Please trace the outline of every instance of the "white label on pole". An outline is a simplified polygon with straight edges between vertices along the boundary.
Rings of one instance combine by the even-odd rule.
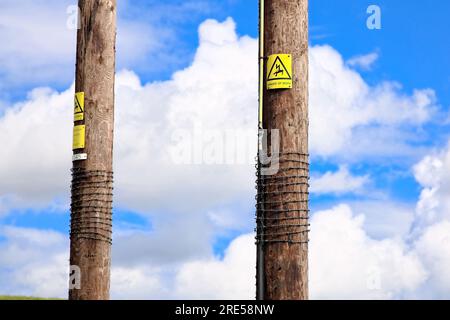
[[[82,153],[78,154],[74,154],[72,158],[72,161],[76,161],[87,160],[87,154],[85,153]]]

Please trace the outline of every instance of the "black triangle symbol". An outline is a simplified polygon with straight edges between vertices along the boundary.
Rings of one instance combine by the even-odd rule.
[[[270,70],[267,81],[274,80],[292,80],[291,76],[288,71],[284,64],[280,58],[280,56],[277,56]],[[273,74],[281,73],[280,72],[284,74],[285,71],[287,75],[288,76],[281,78],[271,78],[274,69],[276,65],[277,67],[277,71]],[[277,61],[279,64],[277,65]]]
[[[84,111],[81,106],[80,101],[79,103],[78,98],[79,97],[75,96],[75,113],[83,113]]]

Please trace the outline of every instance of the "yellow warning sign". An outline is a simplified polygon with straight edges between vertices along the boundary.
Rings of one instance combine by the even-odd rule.
[[[292,56],[289,54],[276,54],[268,56],[267,67],[267,75],[266,79],[267,83],[267,90],[276,89],[292,89]]]
[[[86,148],[85,147],[85,125],[77,125],[79,126],[74,126],[73,133],[73,144],[72,148],[73,150]]]
[[[85,97],[84,92],[77,92],[76,94],[75,92],[74,107],[74,121],[80,121],[84,120],[85,101]]]

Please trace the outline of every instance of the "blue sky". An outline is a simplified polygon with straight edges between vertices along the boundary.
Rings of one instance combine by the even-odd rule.
[[[393,298],[412,297],[439,297],[450,290],[450,286],[442,288],[432,282],[433,269],[423,252],[429,230],[443,226],[443,235],[448,218],[445,202],[446,176],[439,170],[446,167],[450,102],[450,45],[448,41],[450,3],[444,0],[424,1],[388,1],[310,0],[311,114],[312,183],[311,206],[317,224],[333,223],[335,218],[364,235],[365,252],[376,252],[388,242],[402,253],[395,261],[404,261],[411,269],[411,283],[416,283],[415,291],[400,283],[395,287],[384,286],[375,297]],[[113,218],[118,241],[161,241],[185,236],[186,242],[168,247],[167,252],[185,252],[187,258],[169,266],[180,278],[194,259],[210,259],[214,266],[228,263],[228,252],[234,252],[233,244],[253,231],[254,204],[248,168],[241,166],[232,169],[188,166],[169,179],[149,164],[140,179],[134,172],[147,162],[142,147],[124,146],[130,137],[139,137],[135,145],[161,147],[140,137],[154,137],[143,121],[149,121],[148,127],[165,125],[168,118],[178,122],[176,100],[183,105],[179,108],[196,115],[198,111],[192,104],[199,104],[201,120],[217,127],[230,125],[215,118],[208,118],[208,107],[230,109],[230,122],[249,129],[256,109],[254,68],[245,71],[243,88],[235,88],[226,75],[227,61],[218,62],[217,81],[236,90],[236,101],[220,103],[229,97],[209,96],[192,83],[193,97],[184,91],[181,78],[203,73],[202,63],[210,63],[209,59],[232,56],[257,63],[256,46],[258,15],[258,2],[254,0],[123,1],[118,4],[118,29],[117,66],[119,83],[117,121],[119,147],[115,155],[120,184]],[[0,118],[0,138],[8,140],[9,151],[4,170],[0,172],[0,244],[13,249],[15,238],[1,229],[10,227],[57,232],[64,239],[69,232],[68,191],[68,162],[53,155],[57,147],[65,144],[56,138],[45,147],[47,164],[37,158],[29,165],[9,155],[17,153],[19,159],[34,153],[26,123],[39,126],[43,132],[53,126],[66,134],[68,126],[57,127],[51,120],[65,119],[64,106],[69,105],[74,71],[75,31],[64,28],[69,1],[35,2],[35,8],[23,1],[1,0],[0,5],[0,37],[17,36],[15,42],[0,51]],[[172,261],[150,245],[131,269],[148,282],[156,276],[148,273],[150,269],[168,267],[149,263],[144,256],[154,252]],[[382,30],[370,30],[366,27],[367,7],[375,3],[381,8]],[[31,31],[38,26],[49,32],[36,54],[23,46],[36,40]],[[331,279],[329,286],[317,285],[314,297],[334,297]],[[346,297],[372,297],[373,291],[367,292],[356,286],[349,286]],[[120,258],[126,255],[121,246],[115,254],[118,268],[130,266]],[[49,183],[48,191],[24,184],[26,175],[37,184]],[[184,224],[196,231],[173,234],[166,230],[181,228]],[[313,255],[313,264],[333,263],[322,256]],[[185,189],[166,179],[192,184]],[[210,34],[217,34],[224,39],[215,44]],[[361,61],[372,54],[373,62],[364,65]],[[204,201],[196,197],[200,192],[209,192]],[[424,167],[430,170],[431,182],[423,174]],[[39,87],[49,87],[48,91],[29,91]],[[365,222],[359,225],[358,215],[365,215]],[[203,57],[202,52],[212,52],[213,58]],[[200,292],[208,292],[206,279]],[[155,108],[154,115],[148,112],[148,104]],[[43,110],[31,117],[32,108]],[[55,21],[40,20],[53,15]],[[158,281],[165,282],[169,276],[165,274]],[[232,103],[246,107],[237,110]],[[312,239],[323,239],[318,232]],[[57,175],[45,176],[54,169]],[[36,13],[27,17],[27,9]],[[2,288],[15,288],[13,283]],[[4,277],[0,264],[0,280]],[[427,292],[422,296],[415,292]]]
[[[433,87],[437,92],[441,102],[445,107],[450,104],[449,88],[450,84],[449,73],[450,62],[447,58],[450,48],[449,42],[445,41],[450,22],[445,18],[450,8],[450,4],[445,1],[436,1],[424,3],[419,1],[376,1],[382,11],[382,30],[370,32],[364,27],[367,16],[364,9],[375,2],[371,1],[321,1],[311,2],[311,23],[313,30],[312,44],[319,44],[328,43],[339,50],[347,58],[360,53],[380,50],[381,57],[376,66],[375,72],[365,76],[370,81],[377,81],[385,79],[400,81],[408,91],[420,87]],[[318,29],[317,34],[330,35],[322,39],[314,40],[314,27]]]

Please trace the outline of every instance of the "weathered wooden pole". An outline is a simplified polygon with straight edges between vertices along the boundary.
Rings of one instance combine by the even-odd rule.
[[[308,299],[308,233],[309,229],[308,216],[308,192],[309,170],[308,139],[308,0],[261,0],[264,7],[262,11],[263,47],[264,76],[263,86],[262,127],[268,131],[268,150],[271,150],[274,143],[279,143],[279,156],[272,154],[272,163],[279,159],[279,168],[275,174],[259,175],[258,192],[258,226],[257,231],[258,255],[262,257],[257,277],[258,299],[275,300],[297,300]],[[272,141],[275,129],[279,130],[279,141]]]
[[[72,195],[71,202],[70,264],[72,272],[80,271],[78,277],[70,278],[69,299],[78,300],[109,300],[111,243],[112,229],[112,189],[113,179],[112,166],[114,115],[115,44],[116,36],[116,0],[79,0],[80,20],[77,38],[75,113],[74,119],[73,162],[71,191]]]

